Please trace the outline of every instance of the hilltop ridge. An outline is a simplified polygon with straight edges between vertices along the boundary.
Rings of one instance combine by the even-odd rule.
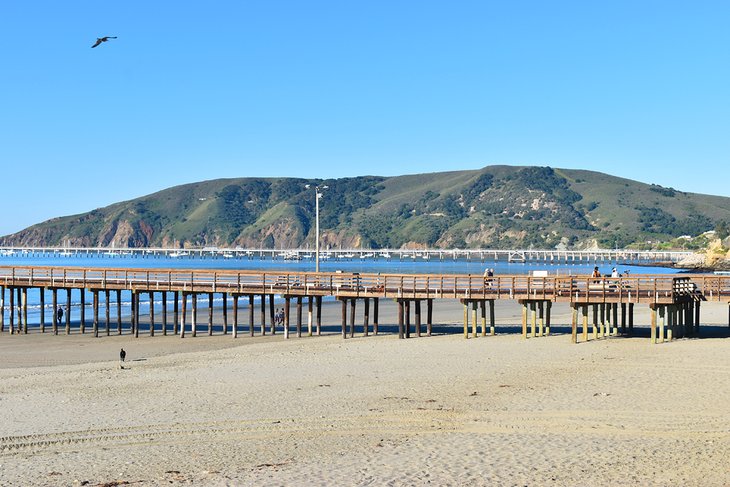
[[[55,218],[0,238],[0,245],[46,246],[159,247],[181,248],[205,246],[263,248],[305,247],[314,245],[314,191],[305,185],[328,185],[320,202],[321,246],[362,248],[569,248],[638,246],[644,248],[663,246],[698,249],[701,244],[677,237],[698,235],[730,223],[730,198],[690,193],[592,171],[499,165],[470,170],[385,177],[369,176],[335,179],[267,178],[217,179],[182,185],[80,214]]]

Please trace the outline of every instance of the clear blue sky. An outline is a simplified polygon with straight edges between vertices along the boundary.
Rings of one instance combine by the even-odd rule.
[[[590,169],[683,190],[728,196],[730,143],[730,1],[639,1],[322,1],[58,1],[0,1],[0,154],[4,208],[0,222],[0,234],[10,233],[51,217],[84,212],[182,183],[225,177],[264,176],[330,177],[401,174],[477,168],[494,164],[529,165]],[[119,36],[95,49],[89,48],[97,36]]]

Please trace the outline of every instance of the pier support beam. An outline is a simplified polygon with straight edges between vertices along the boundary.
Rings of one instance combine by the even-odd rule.
[[[347,338],[347,298],[341,298],[341,334],[343,339]]]
[[[427,336],[432,336],[433,313],[433,299],[429,298],[428,300],[427,298]]]
[[[379,321],[379,298],[377,297],[373,299],[373,333],[374,335],[378,335],[379,329],[378,331]]]
[[[0,286],[0,333],[4,332],[5,326],[5,286]],[[55,314],[55,307],[54,312]]]
[[[14,324],[15,318],[15,289],[11,287],[9,290],[9,305],[10,303],[9,312],[9,333],[12,335],[15,331],[14,326],[15,328],[15,322]],[[57,330],[55,332],[57,335]]]
[[[237,338],[239,321],[238,317],[239,307],[239,294],[233,294],[233,315],[232,332],[232,336],[234,339]]]
[[[85,317],[86,299],[86,289],[83,287],[80,291],[80,333],[83,334],[85,333],[85,325],[86,325],[85,321],[86,315]]]
[[[106,289],[105,292],[105,332],[106,336],[110,336],[110,290]]]
[[[310,295],[308,298],[308,306],[307,323],[308,335],[309,337],[313,336],[313,307],[314,297]]]
[[[58,330],[59,320],[57,312],[58,312],[58,302],[57,289],[53,287],[52,292],[52,296],[53,318],[53,323],[52,330],[54,335],[58,335]],[[11,303],[11,315],[12,313],[12,289],[10,293]],[[12,331],[12,324],[11,326],[11,333]]]
[[[93,329],[93,334],[96,339],[98,337],[99,305],[99,290],[92,290],[92,305],[93,321],[92,325]]]
[[[213,313],[214,297],[213,293],[208,293],[208,314],[207,331],[209,336],[212,336],[213,332]]]
[[[40,327],[41,333],[45,333],[45,288],[39,288],[40,314]],[[0,332],[2,332],[3,324],[3,311],[0,311]],[[4,298],[3,301],[0,307],[4,307]],[[4,287],[2,291],[4,295]]]
[[[185,292],[181,292],[181,305],[180,316],[179,327],[180,337],[183,338],[185,337],[185,326],[187,306],[187,296]]]
[[[269,315],[271,326],[271,332],[274,336],[276,332],[275,327],[275,317],[274,294],[270,294],[268,295],[269,301]]]
[[[167,336],[167,292],[163,290],[162,295],[162,318],[161,322],[162,328],[162,332],[163,336]]]
[[[155,315],[154,306],[155,308],[154,301],[154,292],[150,292],[149,294],[149,336],[153,337],[155,333]]]
[[[255,322],[254,317],[255,309],[254,305],[255,295],[248,295],[248,299],[249,307],[248,305],[249,317],[249,334],[252,338],[255,334]]]
[[[370,305],[370,298],[364,298],[363,332],[363,336],[369,336],[369,325]]]
[[[351,298],[350,301],[350,337],[354,339],[355,333],[355,325],[356,303],[356,298]]]
[[[297,338],[302,338],[302,296],[297,296],[297,300],[296,304],[297,308],[297,319],[296,328]]]
[[[322,300],[322,296],[316,296],[316,304],[315,302],[316,310],[316,334],[317,336],[321,336],[321,322]]]
[[[228,334],[228,293],[222,293],[222,310],[223,330],[223,334],[226,335]]]
[[[71,290],[70,288],[66,290],[66,312],[65,321],[66,335],[70,335],[71,321]]]
[[[290,316],[290,297],[285,295],[284,310],[284,319],[283,326],[284,338],[287,339],[289,338]]]
[[[266,295],[262,294],[260,297],[260,325],[261,335],[264,336],[266,335]]]
[[[191,295],[191,336],[196,338],[197,332],[197,293],[192,292]]]
[[[405,339],[404,320],[404,304],[402,300],[398,299],[397,301],[398,305],[398,331],[399,339]]]
[[[122,305],[121,290],[117,290],[116,293],[117,315],[117,331],[118,335],[122,335],[122,314],[121,309]]]

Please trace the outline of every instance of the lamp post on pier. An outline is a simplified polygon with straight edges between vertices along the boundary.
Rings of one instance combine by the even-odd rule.
[[[328,188],[327,184],[321,187],[319,186],[314,186],[315,192],[315,217],[316,221],[315,232],[316,241],[315,246],[315,272],[319,273],[319,252],[320,248],[319,239],[319,200],[324,194],[320,191]],[[304,187],[308,189],[312,186],[308,184]]]

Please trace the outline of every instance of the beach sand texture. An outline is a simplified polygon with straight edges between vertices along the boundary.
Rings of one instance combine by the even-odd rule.
[[[456,334],[399,340],[393,335],[360,337],[343,341],[338,335],[284,340],[281,333],[274,337],[222,336],[187,338],[157,336],[152,338],[30,335],[0,336],[0,485],[240,485],[693,485],[730,486],[730,367],[726,304],[703,304],[703,322],[716,324],[712,338],[682,340],[651,346],[646,337],[605,339],[572,346],[565,324],[570,320],[567,306],[555,305],[554,322],[563,325],[554,336],[523,340],[517,328],[504,328],[519,322],[519,307],[497,304],[498,336],[466,340],[459,333],[463,308],[455,303],[435,305],[435,322],[455,326]],[[393,303],[381,305],[381,320],[392,325],[395,315]],[[325,324],[338,324],[339,306],[325,307]],[[123,370],[116,361],[120,346],[128,351]],[[648,314],[637,306],[637,322],[646,323]]]

